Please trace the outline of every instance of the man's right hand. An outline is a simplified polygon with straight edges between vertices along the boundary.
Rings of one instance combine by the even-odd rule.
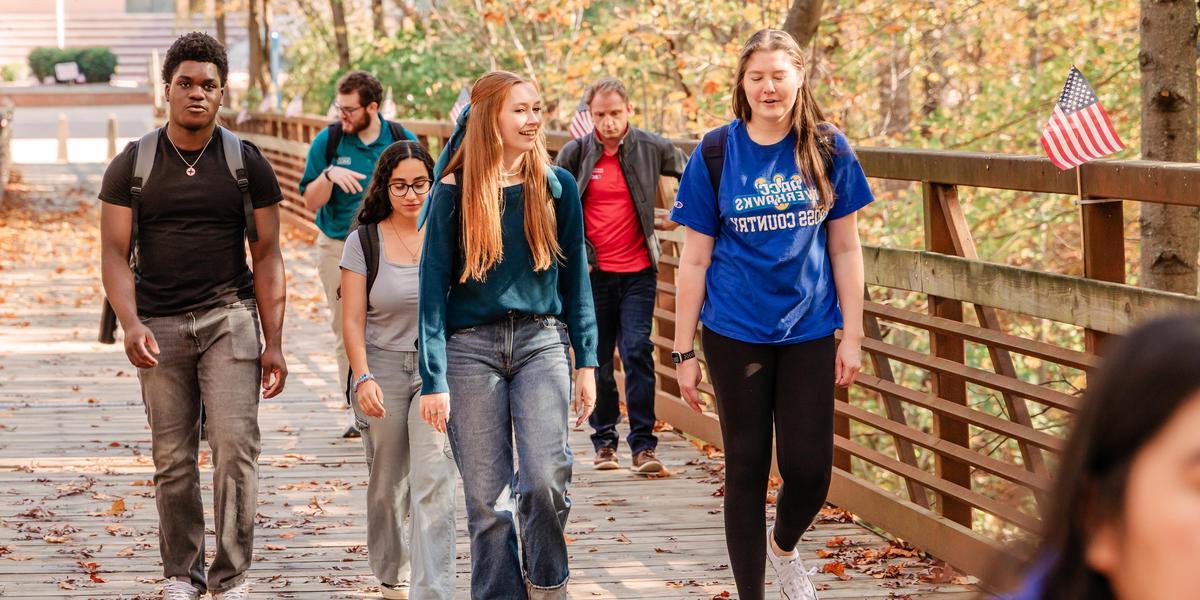
[[[360,181],[365,179],[369,176],[343,167],[333,166],[328,169],[325,176],[346,194],[354,194],[362,192],[363,188]]]
[[[127,330],[124,337],[124,349],[129,360],[136,368],[151,368],[157,365],[159,361],[154,357],[161,352],[152,331],[145,325],[139,322]]]

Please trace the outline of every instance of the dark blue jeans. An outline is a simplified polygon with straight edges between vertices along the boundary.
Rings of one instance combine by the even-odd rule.
[[[592,270],[591,279],[598,330],[597,354],[600,364],[596,371],[597,403],[589,422],[594,431],[591,437],[595,450],[604,447],[616,448],[619,440],[616,430],[620,415],[613,363],[614,349],[619,350],[625,376],[625,396],[630,425],[627,441],[633,453],[656,448],[657,440],[653,433],[655,418],[655,381],[653,344],[650,338],[656,290],[656,275],[652,267],[635,273],[614,273]]]

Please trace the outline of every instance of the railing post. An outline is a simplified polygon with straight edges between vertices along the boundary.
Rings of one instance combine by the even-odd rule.
[[[1080,200],[1081,206],[1084,270],[1084,277],[1110,282],[1125,283],[1125,260],[1123,202],[1119,200],[1109,200],[1093,201],[1084,197]],[[1100,354],[1104,344],[1110,336],[1102,332],[1085,329],[1085,346],[1087,353]]]
[[[673,205],[674,195],[664,178],[660,177],[656,197],[656,205],[660,208],[670,209]],[[657,278],[659,282],[674,286],[676,281],[677,268],[659,261]],[[667,340],[674,340],[675,336],[674,320],[653,318],[658,335]],[[656,307],[667,311],[674,315],[676,307],[675,295],[662,291],[657,292]],[[658,388],[674,396],[680,396],[680,390],[677,382],[673,379],[658,377]],[[666,352],[656,348],[655,353],[655,359],[658,363],[669,367],[673,372],[674,366]],[[669,253],[677,257],[681,256],[682,243],[671,244],[672,249]],[[666,246],[662,247],[663,253],[668,253]]]
[[[956,186],[929,182],[923,182],[926,250],[952,255],[956,254],[949,216],[943,210],[942,196],[957,195]],[[965,381],[960,376],[934,372],[933,377],[933,391],[940,398],[966,406],[967,402]],[[963,337],[941,333],[931,333],[931,353],[939,358],[965,364],[965,350]],[[968,464],[936,453],[936,466],[939,478],[971,490],[971,472]],[[934,417],[934,427],[936,435],[947,442],[969,448],[969,428],[966,424],[937,413]],[[938,503],[942,516],[969,528],[972,523],[972,510],[969,504],[941,495]],[[929,296],[929,307],[931,315],[960,322],[964,319],[962,302],[948,298]]]

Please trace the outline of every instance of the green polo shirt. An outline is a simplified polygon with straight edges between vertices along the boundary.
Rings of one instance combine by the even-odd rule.
[[[390,127],[381,119],[380,135],[372,144],[364,144],[357,134],[342,134],[333,164],[368,176],[360,182],[363,190],[367,189],[376,164],[383,151],[394,141]],[[346,238],[361,206],[363,192],[348,194],[335,185],[329,201],[317,211],[315,221],[319,229],[328,237],[341,240]],[[302,195],[309,183],[320,177],[327,166],[325,159],[329,128],[318,133],[310,145],[304,174],[299,185],[299,190]],[[406,129],[409,139],[417,141],[414,135]]]

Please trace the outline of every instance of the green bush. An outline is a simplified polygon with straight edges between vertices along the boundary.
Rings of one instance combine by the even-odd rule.
[[[51,48],[36,48],[30,54],[28,59],[30,68],[39,80],[54,76],[54,64],[68,62],[75,62],[88,82],[107,82],[114,72],[117,62],[116,56],[107,48],[94,47],[65,49]]]
[[[85,77],[87,82],[97,82],[106,83],[115,72],[117,57],[110,49],[101,47],[81,48],[75,60],[79,67],[80,71]]]

